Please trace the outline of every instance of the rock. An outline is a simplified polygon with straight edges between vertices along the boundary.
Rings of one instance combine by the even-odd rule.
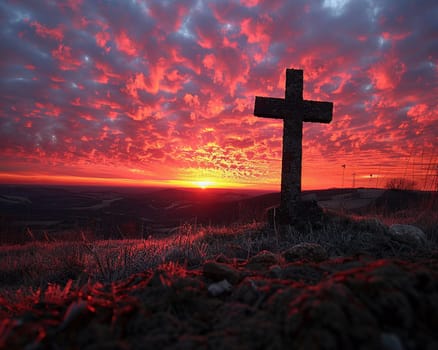
[[[226,279],[212,284],[208,286],[208,292],[213,296],[218,296],[226,292],[230,292],[232,290],[232,286]]]
[[[280,279],[283,277],[283,272],[282,268],[278,265],[274,265],[270,267],[267,275],[269,278],[273,278]]]
[[[321,281],[324,274],[323,270],[321,270],[306,264],[296,263],[298,264],[292,264],[285,266],[282,270],[281,275],[283,279],[291,280],[296,281],[301,281],[313,285]]]
[[[404,350],[404,348],[401,342],[399,337],[395,334],[391,333],[382,333],[381,336],[381,341],[382,349],[387,350]]]
[[[405,244],[412,245],[416,246],[425,244],[427,240],[425,233],[419,228],[415,226],[411,225],[398,224],[394,224],[390,226],[388,233],[392,239]]]
[[[234,298],[238,301],[248,305],[252,305],[258,301],[256,300],[259,300],[261,296],[259,289],[256,284],[252,279],[245,279],[237,288],[233,294]]]
[[[328,259],[328,255],[325,249],[320,245],[316,243],[305,243],[307,242],[298,244],[283,252],[283,256],[287,262],[292,262],[300,260],[304,260],[316,262],[320,262]]]
[[[320,228],[325,216],[323,211],[316,201],[312,200],[303,200],[294,204],[292,212],[295,214],[292,217],[288,212],[284,212],[279,208],[271,208],[268,212],[268,221],[270,226],[281,225],[292,226],[298,230],[306,230],[310,228]]]
[[[238,283],[242,278],[240,272],[236,269],[226,264],[217,262],[209,261],[211,262],[206,262],[203,266],[203,274],[205,277],[217,282],[221,281],[225,279],[231,283],[234,284]]]
[[[248,269],[260,271],[261,270],[265,270],[269,268],[270,266],[278,264],[278,259],[276,255],[273,253],[265,250],[260,252],[256,255],[252,257],[248,260],[248,264],[246,266]]]

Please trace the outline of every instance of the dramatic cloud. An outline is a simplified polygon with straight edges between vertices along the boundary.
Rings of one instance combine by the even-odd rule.
[[[201,181],[210,181],[218,185],[278,189],[280,180],[282,133],[282,120],[255,118],[253,112],[255,95],[284,97],[285,68],[304,68],[304,98],[334,102],[334,117],[331,125],[306,123],[304,130],[304,188],[351,186],[354,178],[356,186],[382,186],[391,177],[408,177],[427,190],[437,185],[438,114],[437,109],[438,83],[438,8],[436,1],[384,0],[322,0],[304,1],[256,0],[170,1],[166,0],[22,1],[5,0],[0,3],[0,182],[83,182],[186,186]]]

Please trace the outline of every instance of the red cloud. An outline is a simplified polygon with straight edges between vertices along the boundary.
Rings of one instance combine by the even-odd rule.
[[[384,60],[376,64],[370,68],[368,72],[370,77],[373,82],[374,86],[379,90],[386,90],[395,88],[399,83],[403,75],[407,69],[406,65],[398,58],[393,56],[384,56]]]
[[[262,50],[263,54],[265,54],[269,47],[271,40],[270,32],[271,32],[270,28],[272,24],[272,20],[266,13],[256,19],[252,18],[248,18],[244,19],[241,23],[241,33],[248,37],[248,43],[255,44],[259,44]]]
[[[31,23],[31,26],[34,27],[38,35],[44,38],[48,37],[54,39],[58,41],[62,41],[64,37],[63,31],[61,27],[55,28],[49,28],[35,21]]]
[[[199,107],[200,105],[199,98],[197,95],[193,95],[188,93],[189,94],[185,94],[184,99],[185,103],[189,106],[192,107]]]
[[[415,105],[411,107],[407,113],[408,116],[414,120],[419,123],[424,123],[431,124],[438,121],[438,113],[436,109],[432,108],[425,104],[421,103]]]
[[[168,70],[171,66],[171,62],[161,57],[154,65],[149,65],[149,74],[147,75],[141,72],[136,73],[127,80],[124,91],[134,98],[138,99],[138,91],[144,91],[154,95],[160,90],[173,93],[177,92],[181,87],[183,83],[188,79],[176,69]]]
[[[260,2],[260,0],[241,0],[242,4],[246,5],[244,6],[252,7],[257,6]]]
[[[78,68],[81,64],[81,61],[72,56],[72,51],[73,51],[71,47],[61,44],[56,49],[52,51],[52,56],[59,61],[59,68],[62,70],[74,70]]]
[[[106,46],[109,41],[111,37],[109,33],[107,32],[99,32],[95,34],[95,38],[97,45],[104,49],[107,53],[108,52],[112,49],[111,48]]]
[[[103,76],[104,77],[100,76],[100,80],[105,80],[105,84],[110,79],[117,79],[115,80],[121,79],[121,77],[120,73],[115,72],[113,67],[110,64],[98,61],[96,61],[95,64],[96,69],[97,69],[102,72]]]
[[[138,51],[135,41],[134,41],[129,37],[125,31],[122,31],[120,34],[116,35],[115,40],[118,50],[128,55],[133,56],[137,55]]]

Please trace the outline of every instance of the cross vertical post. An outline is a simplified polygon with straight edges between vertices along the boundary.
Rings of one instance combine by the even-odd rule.
[[[301,197],[302,153],[303,122],[312,122],[329,123],[332,119],[333,103],[307,100],[303,100],[303,70],[290,69],[286,69],[285,99],[256,96],[254,112],[254,116],[269,118],[283,119],[283,138],[280,211],[281,219],[284,223],[293,222],[300,211],[299,208],[302,203]]]

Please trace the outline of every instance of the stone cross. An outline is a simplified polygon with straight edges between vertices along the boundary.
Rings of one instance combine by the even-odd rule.
[[[259,117],[283,119],[284,123],[283,132],[282,170],[281,181],[281,193],[280,214],[283,222],[291,222],[296,220],[301,203],[302,151],[302,146],[303,122],[309,122],[330,123],[332,117],[333,103],[307,100],[303,100],[303,70],[286,69],[286,85],[285,98],[273,98],[256,96],[255,102],[254,115]]]

